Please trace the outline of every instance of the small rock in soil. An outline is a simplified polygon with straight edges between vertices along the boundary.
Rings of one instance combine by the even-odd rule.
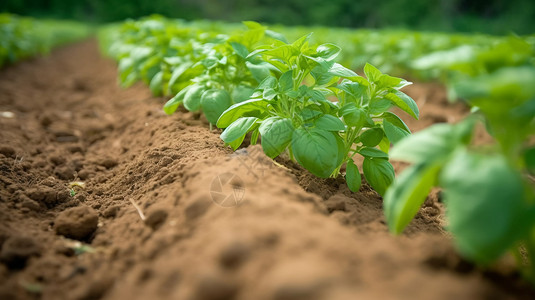
[[[220,264],[225,268],[230,269],[234,269],[238,267],[244,263],[247,259],[250,253],[250,247],[243,243],[238,241],[235,241],[224,247],[220,255]]]
[[[41,253],[41,248],[33,239],[29,237],[19,236],[12,236],[5,241],[2,247],[2,250],[0,254],[0,260],[6,264],[10,268],[15,269],[19,269],[24,267],[28,259],[32,256],[39,256]]]
[[[57,155],[53,155],[55,156],[51,156],[50,159],[51,162],[56,165],[56,166],[65,164],[66,160],[64,157]]]
[[[120,209],[120,206],[116,205],[114,205],[109,207],[103,212],[103,216],[106,218],[112,218],[116,217],[117,214]]]
[[[331,197],[325,201],[325,204],[329,212],[332,212],[337,210],[342,211],[346,211],[346,201],[347,197],[340,195],[336,194]]]
[[[70,238],[80,240],[84,240],[90,237],[97,228],[98,222],[98,213],[93,209],[86,206],[81,206],[68,209],[60,213],[56,218],[54,227],[57,234]]]
[[[48,207],[52,207],[56,205],[57,203],[57,194],[55,190],[50,187],[44,186],[28,189],[25,194],[30,198],[40,203],[42,203]]]
[[[118,161],[116,159],[110,158],[105,158],[98,162],[99,165],[103,166],[107,169],[113,168],[114,167],[118,165]]]
[[[78,172],[78,176],[80,179],[85,180],[93,176],[94,174],[93,172],[86,169],[82,169],[82,170]]]
[[[57,166],[54,170],[54,174],[59,178],[63,180],[70,180],[74,179],[75,170],[71,167],[66,165],[61,165],[63,166]]]
[[[14,158],[16,153],[14,149],[12,147],[6,146],[1,146],[0,149],[0,154],[2,154],[7,157],[11,157]]]
[[[204,196],[200,196],[192,203],[187,206],[185,210],[185,214],[187,219],[189,220],[193,220],[198,218],[205,214],[212,202]]]
[[[162,226],[166,219],[168,215],[167,211],[163,209],[159,208],[160,209],[155,209],[149,212],[146,219],[145,220],[145,224],[152,228],[154,230],[156,230]]]
[[[199,282],[196,289],[196,295],[195,299],[202,300],[227,300],[234,299],[239,289],[238,285],[222,276],[217,276],[213,274],[202,276]]]
[[[23,208],[28,208],[29,210],[36,211],[40,211],[41,209],[41,207],[39,203],[31,199],[25,195],[20,195],[19,199],[20,201],[20,207]]]

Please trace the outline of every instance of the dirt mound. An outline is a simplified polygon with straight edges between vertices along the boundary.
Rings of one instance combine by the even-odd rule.
[[[126,90],[117,87],[115,65],[99,56],[95,42],[89,41],[55,51],[50,57],[21,63],[0,71],[0,111],[13,113],[0,115],[0,299],[364,299],[528,299],[534,291],[521,281],[508,256],[485,273],[456,255],[448,237],[443,231],[443,210],[438,191],[429,197],[422,210],[403,236],[395,238],[388,234],[382,212],[382,200],[366,183],[358,193],[351,193],[342,179],[318,179],[283,157],[274,162],[263,155],[260,146],[249,146],[234,153],[221,142],[218,130],[210,131],[206,121],[198,115],[182,111],[171,117],[165,115],[161,109],[164,99],[151,97],[148,88],[140,84]],[[406,91],[419,103],[422,114],[420,122],[407,121],[412,129],[420,129],[437,122],[454,122],[467,112],[463,105],[448,105],[444,89],[436,84],[416,84]]]

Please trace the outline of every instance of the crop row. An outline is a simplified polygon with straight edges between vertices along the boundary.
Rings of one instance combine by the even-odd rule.
[[[66,21],[38,20],[26,17],[20,17],[16,15],[5,13],[0,13],[0,67],[8,63],[12,63],[36,55],[48,53],[52,48],[87,37],[89,34],[89,27],[81,23]]]
[[[249,133],[253,145],[259,140],[266,155],[273,158],[284,153],[315,175],[326,178],[339,176],[342,165],[346,165],[345,177],[350,190],[358,192],[362,175],[352,159],[357,154],[364,156],[363,173],[368,183],[384,197],[385,215],[391,232],[400,233],[416,214],[433,186],[443,187],[449,229],[453,234],[458,250],[466,257],[480,264],[489,264],[509,250],[516,256],[520,268],[527,278],[535,279],[535,151],[533,138],[535,131],[535,76],[533,39],[515,37],[486,39],[480,36],[470,41],[454,36],[437,35],[433,38],[424,34],[424,44],[438,44],[427,53],[412,54],[405,67],[415,71],[417,66],[429,68],[429,74],[444,74],[453,92],[473,108],[473,114],[457,125],[439,124],[412,135],[403,121],[388,110],[395,105],[417,120],[419,113],[415,102],[400,90],[410,82],[384,74],[370,64],[364,64],[365,78],[336,62],[342,49],[331,43],[312,44],[310,34],[302,35],[290,43],[282,35],[254,22],[245,22],[246,30],[233,25],[204,22],[189,23],[154,17],[136,21],[128,21],[120,27],[109,27],[101,35],[109,55],[118,60],[120,82],[125,86],[144,79],[155,95],[174,95],[164,106],[165,113],[172,114],[181,104],[189,111],[202,111],[209,122],[223,129],[221,139],[236,150]],[[494,144],[475,146],[471,142],[476,125],[482,123],[495,140]],[[389,156],[412,163],[396,180]],[[368,53],[391,53],[386,39],[381,49],[367,49]],[[392,45],[407,45],[407,36],[400,35],[399,42]],[[367,48],[367,39],[355,47]]]

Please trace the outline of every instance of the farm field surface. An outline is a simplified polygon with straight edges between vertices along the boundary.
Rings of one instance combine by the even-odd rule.
[[[383,212],[382,198],[364,181],[358,193],[351,193],[343,177],[320,179],[283,156],[272,160],[265,156],[260,145],[247,145],[235,152],[221,142],[219,129],[211,129],[203,114],[188,112],[181,107],[173,116],[166,115],[161,108],[167,98],[153,96],[147,86],[137,83],[125,90],[117,85],[117,64],[102,57],[94,39],[58,49],[49,56],[26,61],[0,69],[0,244],[0,299],[396,299],[532,299],[535,291],[519,274],[512,257],[506,256],[484,270],[460,257],[447,233],[441,193],[434,189],[413,221],[399,237],[390,236]],[[414,133],[437,123],[456,123],[469,113],[469,108],[460,103],[448,103],[446,90],[440,83],[416,83],[403,89],[417,104],[420,110],[420,121],[399,114]],[[475,136],[476,142],[484,143],[489,137],[482,133]],[[400,163],[394,163],[397,172],[405,166]]]

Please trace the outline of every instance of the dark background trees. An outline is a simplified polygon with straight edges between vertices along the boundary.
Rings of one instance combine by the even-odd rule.
[[[158,13],[170,17],[189,19],[205,18],[230,21],[253,20],[263,22],[290,25],[325,25],[325,26],[382,28],[387,27],[406,28],[424,30],[459,31],[464,32],[473,31],[500,34],[514,33],[521,34],[530,34],[535,32],[535,1],[531,0],[398,0],[381,1],[377,0],[224,0],[99,0],[1,0],[0,10],[24,15],[75,19],[100,23],[139,17],[154,13]]]

